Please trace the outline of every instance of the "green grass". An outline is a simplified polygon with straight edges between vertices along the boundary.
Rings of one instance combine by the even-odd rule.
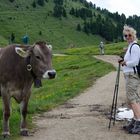
[[[21,43],[22,39],[22,38],[26,33],[29,35],[31,44],[38,40],[45,40],[52,44],[55,49],[59,49],[59,50],[63,48],[68,48],[72,46],[77,47],[85,46],[88,44],[98,44],[98,43],[102,38],[96,35],[88,35],[82,32],[79,32],[75,30],[76,26],[75,24],[76,20],[74,20],[75,22],[73,23],[71,19],[65,19],[61,20],[51,17],[47,17],[46,19],[46,13],[44,12],[30,12],[30,16],[29,14],[28,16],[29,12],[20,12],[16,13],[11,13],[7,15],[7,13],[0,14],[1,18],[2,16],[5,24],[4,24],[0,22],[1,27],[4,27],[0,29],[0,32],[4,35],[7,40],[12,32],[16,33],[15,34],[16,40],[17,43]],[[14,19],[10,20],[9,18],[9,17],[13,17]],[[40,30],[42,34],[42,35],[39,34]],[[34,21],[37,19],[37,20],[35,23]],[[12,23],[12,28],[11,26]]]
[[[7,1],[9,0],[3,1],[5,0],[2,0],[0,4],[0,34],[6,41],[7,39],[7,43],[0,43],[1,47],[2,46],[8,43],[9,37],[13,31],[14,35],[15,33],[15,42],[18,43],[22,43],[22,37],[27,33],[29,36],[30,40],[30,44],[32,44],[37,41],[39,40],[43,40],[47,41],[52,44],[55,49],[56,50],[60,51],[61,49],[65,49],[70,47],[72,46],[77,47],[81,47],[89,45],[94,45],[99,43],[103,38],[97,35],[88,35],[82,32],[83,31],[80,32],[76,31],[77,24],[80,23],[82,24],[84,21],[80,18],[76,18],[68,14],[67,18],[55,18],[52,16],[52,12],[54,7],[54,3],[50,0],[44,7],[37,6],[37,8],[33,8],[30,4],[34,1],[32,0],[25,1],[19,0],[15,0],[16,2],[12,4]],[[78,7],[78,8],[83,6],[78,2],[67,1],[68,4],[67,4],[66,8],[68,12],[66,13],[69,13],[69,8],[70,10],[71,6]],[[19,8],[15,8],[18,4]]]
[[[18,12],[0,12],[0,26],[3,28],[0,28],[1,35],[8,41],[10,36],[12,32],[15,34],[15,42],[18,43],[22,43],[22,37],[27,33],[29,36],[30,40],[30,44],[32,44],[36,41],[39,40],[43,40],[47,41],[52,44],[54,48],[58,50],[68,48],[72,46],[77,47],[86,46],[90,44],[97,44],[103,39],[99,36],[95,35],[88,35],[82,32],[80,32],[76,31],[76,26],[78,22],[77,18],[73,19],[70,16],[68,19],[62,18],[62,20],[55,18],[51,17],[47,17],[47,12],[43,11],[23,11],[25,12],[22,11]],[[39,34],[41,31],[41,35]]]
[[[4,36],[0,36],[0,47],[2,47],[8,44],[9,44],[8,40],[3,37]]]
[[[39,113],[43,111],[47,111],[65,102],[69,99],[75,97],[88,87],[92,85],[98,78],[106,74],[114,69],[112,65],[104,63],[104,62],[97,60],[91,56],[73,55],[71,56],[55,56],[53,60],[53,65],[57,72],[57,75],[56,79],[50,80],[43,80],[43,87],[38,89],[33,88],[32,91],[32,95],[30,99],[29,106],[28,119],[29,123],[29,127],[32,127],[31,121],[31,117],[37,113]],[[14,137],[19,135],[19,129],[20,117],[18,104],[14,102],[11,116],[10,121],[11,134]],[[2,108],[0,105],[0,120],[2,120]],[[0,133],[2,130],[2,123],[0,126]]]
[[[110,65],[97,60],[90,56],[89,57],[75,56],[66,56],[62,57],[56,57],[54,64],[56,68],[57,73],[57,77],[55,80],[43,81],[43,87],[39,89],[35,89],[33,90],[32,99],[29,106],[31,105],[30,110],[32,112],[40,111],[48,109],[50,109],[55,106],[62,103],[80,93],[85,89],[94,83],[96,79],[102,76],[107,73],[113,69]]]
[[[91,45],[93,46],[78,48],[69,48],[67,49],[62,53],[74,55],[79,55],[77,54],[82,55],[80,54],[87,55],[91,55],[95,54],[93,55],[98,55],[100,51],[99,52],[99,48],[98,45]],[[105,54],[110,55],[114,54],[115,55],[121,55],[123,52],[123,48],[127,46],[127,43],[125,42],[121,42],[119,43],[105,44]]]

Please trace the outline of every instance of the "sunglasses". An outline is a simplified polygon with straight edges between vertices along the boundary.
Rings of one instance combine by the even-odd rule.
[[[130,34],[125,34],[124,36],[125,38],[130,37],[132,37],[132,35]]]

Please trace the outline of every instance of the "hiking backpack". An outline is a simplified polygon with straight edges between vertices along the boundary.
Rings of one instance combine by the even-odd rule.
[[[139,58],[139,62],[137,66],[132,68],[134,69],[134,73],[136,73],[137,72],[140,78],[140,60]],[[133,45],[135,44],[139,46],[140,48],[140,45],[137,43],[133,43],[131,46],[129,51],[131,55],[131,50]],[[137,70],[137,71],[136,72],[136,70]]]

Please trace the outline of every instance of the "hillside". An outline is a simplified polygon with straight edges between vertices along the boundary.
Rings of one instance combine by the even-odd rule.
[[[10,0],[1,0],[0,7],[0,34],[3,38],[3,39],[8,41],[11,34],[12,33],[16,34],[15,35],[15,42],[18,43],[22,43],[22,38],[26,33],[29,35],[30,39],[30,43],[32,43],[38,40],[45,40],[49,42],[53,45],[55,49],[62,48],[64,48],[76,46],[81,47],[79,46],[84,46],[96,44],[102,39],[100,36],[96,35],[88,35],[83,32],[80,32],[76,30],[76,25],[80,22],[84,22],[79,18],[73,17],[68,14],[67,17],[63,17],[59,18],[55,17],[52,15],[54,4],[53,0],[47,0],[49,1],[44,3],[46,4],[43,6],[36,5],[36,8],[33,8],[32,4],[34,0],[16,0],[13,2],[8,1]],[[83,5],[79,2],[74,2],[70,0],[70,2],[66,1],[65,4],[68,5],[67,10],[73,5],[78,7]],[[3,40],[1,44],[2,45],[4,45]]]
[[[45,40],[53,45],[56,50],[73,47],[83,47],[87,46],[96,45],[102,40],[106,42],[115,42],[122,41],[122,29],[124,24],[127,23],[131,25],[135,22],[135,27],[139,30],[138,26],[140,22],[139,17],[135,16],[126,19],[125,15],[120,15],[117,13],[111,13],[105,9],[100,9],[100,7],[97,7],[91,3],[89,3],[85,0],[27,0],[1,0],[0,5],[0,35],[1,39],[0,44],[2,46],[8,44],[10,36],[13,33],[15,36],[15,43],[22,43],[22,37],[26,34],[28,34],[30,39],[30,45],[36,41],[41,40]]]

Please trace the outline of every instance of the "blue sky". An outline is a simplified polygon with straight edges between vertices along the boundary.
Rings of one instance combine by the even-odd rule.
[[[95,3],[97,7],[98,6],[102,8],[105,8],[111,12],[118,12],[120,14],[124,13],[126,16],[126,17],[134,15],[140,16],[140,0],[87,0],[88,2],[91,1],[94,5]]]

